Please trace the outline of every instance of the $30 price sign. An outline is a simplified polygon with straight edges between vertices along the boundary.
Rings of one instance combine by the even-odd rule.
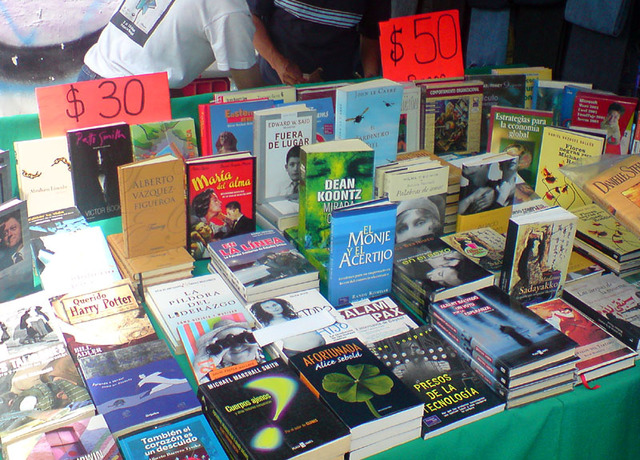
[[[383,77],[399,82],[428,79],[463,76],[464,72],[458,10],[448,10],[444,11],[396,18],[380,23],[380,44],[383,72]]]
[[[130,124],[134,124],[172,119],[167,74],[162,72],[150,74],[78,82],[67,84],[36,88],[36,96],[42,137],[61,136],[68,130],[125,121]]]

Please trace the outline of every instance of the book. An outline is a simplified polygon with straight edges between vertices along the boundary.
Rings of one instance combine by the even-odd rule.
[[[274,107],[274,101],[267,99],[259,100],[246,100],[234,102],[227,102],[200,104],[198,108],[200,121],[200,133],[202,156],[208,156],[223,153],[230,153],[240,151],[253,151],[253,111]]]
[[[29,215],[38,214],[60,208],[69,207],[75,205],[67,139],[64,135],[46,138],[14,142],[18,187],[20,198],[26,201]]]
[[[130,127],[125,123],[115,123],[107,125],[69,130],[67,135],[75,204],[89,222],[120,216],[120,206],[119,185],[117,167],[133,161]]]
[[[179,333],[180,326],[195,321],[202,321],[213,317],[227,314],[242,313],[245,309],[242,303],[220,275],[216,274],[208,274],[206,275],[149,286],[145,290],[145,300],[149,309],[165,336],[170,347],[175,354],[180,354],[184,353]]]
[[[398,135],[398,153],[418,151],[421,145],[421,139],[420,135],[421,129],[421,111],[422,91],[420,87],[410,82],[404,85]]]
[[[562,298],[633,350],[638,351],[640,347],[640,304],[637,293],[637,287],[613,273],[608,273],[596,278],[591,278],[574,282],[566,287]]]
[[[591,203],[591,199],[572,181],[561,172],[561,168],[565,165],[580,161],[586,158],[597,158],[601,156],[604,150],[605,139],[601,137],[553,126],[545,126],[543,130],[537,176],[534,191],[550,205],[558,205],[570,210]]]
[[[10,156],[10,152],[7,150],[0,149],[0,204],[10,200],[13,196],[12,171],[15,169],[11,167]]]
[[[327,296],[330,303],[338,307],[366,298],[390,293],[393,264],[393,252],[395,241],[395,228],[396,204],[384,199],[363,202],[333,210],[331,214],[330,235],[330,245],[328,267]]]
[[[385,295],[373,298],[364,299],[354,302],[349,305],[339,308],[338,311],[345,321],[354,328],[365,345],[369,346],[378,341],[395,336],[419,327],[419,324],[405,311],[401,305],[396,302],[390,297]]]
[[[422,438],[427,439],[472,422],[500,412],[505,408],[505,401],[480,379],[472,370],[465,360],[459,357],[455,349],[435,330],[430,326],[424,326],[376,342],[370,347],[373,352],[424,404],[424,412],[422,420]]]
[[[317,281],[318,272],[278,230],[264,230],[231,237],[225,240],[210,242],[208,246],[212,266],[237,290],[243,300],[250,302],[270,297],[274,291],[293,286],[309,281]]]
[[[491,69],[491,74],[503,75],[524,74],[526,78],[525,87],[525,101],[524,108],[531,109],[532,107],[533,91],[534,85],[536,80],[552,80],[552,69],[544,66],[514,66],[516,67],[497,68]]]
[[[327,96],[302,100],[292,103],[281,104],[277,103],[276,106],[292,105],[301,103],[310,109],[316,110],[317,114],[316,121],[316,134],[314,142],[323,142],[333,140],[335,139],[335,109],[334,100],[330,97]]]
[[[334,306],[316,289],[307,289],[280,295],[250,304],[247,308],[260,328],[254,332],[257,342],[262,346],[269,346],[286,361],[293,355],[304,352],[321,345],[329,344],[343,340],[358,337],[357,331],[346,322]]]
[[[283,229],[296,224],[299,207],[300,165],[300,148],[316,142],[316,128],[317,111],[301,104],[281,106],[271,109],[257,111],[254,115],[254,141],[253,150],[256,157],[258,174],[257,181],[256,200],[261,214],[269,219],[276,227]]]
[[[553,118],[552,125],[557,126],[564,126],[562,123],[562,113],[564,94],[565,96],[564,88],[568,86],[584,89],[592,89],[592,83],[583,83],[555,80],[541,80],[539,79],[534,81],[532,99],[532,104],[531,108],[535,110],[549,110],[553,112]]]
[[[632,135],[632,126],[635,112],[637,107],[638,99],[634,97],[624,96],[592,90],[577,91],[574,103],[571,122],[571,126],[575,128],[592,129],[605,129],[606,135],[605,153],[612,154],[628,154]]]
[[[563,208],[557,206],[510,218],[508,231],[507,229],[502,275],[500,281],[501,288],[512,297],[526,305],[552,299],[560,296],[565,284],[578,217]]]
[[[402,107],[403,85],[384,78],[378,78],[359,83],[355,83],[337,88],[336,93],[336,139],[361,139],[375,151],[374,167],[395,160],[397,152],[397,148],[399,124]]]
[[[416,297],[431,302],[476,290],[494,284],[494,275],[477,264],[470,259],[465,257],[446,243],[437,237],[429,237],[409,243],[396,245],[394,259],[394,277],[399,284],[408,286]]]
[[[205,319],[184,323],[178,326],[178,332],[187,359],[193,375],[198,385],[205,383],[254,366],[263,363],[267,360],[265,352],[255,339],[253,332],[256,328],[255,322],[249,313],[245,309],[236,313],[226,313],[214,314]]]
[[[543,126],[551,125],[553,115],[552,111],[541,111],[528,109],[493,106],[491,110],[489,124],[489,134],[487,142],[487,152],[499,153],[505,152],[518,157],[518,174],[530,185],[534,188],[537,173],[542,139]]]
[[[194,260],[208,258],[207,245],[211,242],[255,231],[256,193],[256,159],[249,151],[196,158],[186,161],[186,183],[188,214],[188,249]]]
[[[456,226],[456,231],[459,232],[484,227],[491,227],[501,234],[506,231],[514,202],[518,161],[517,157],[507,154],[499,154],[488,153],[475,156],[463,162],[461,168],[462,172]]]
[[[7,301],[33,292],[34,287],[33,268],[33,258],[31,248],[31,238],[28,225],[27,214],[27,202],[16,198],[0,204],[0,286],[0,301]]]
[[[124,249],[126,257],[131,258],[186,246],[185,172],[183,158],[171,155],[163,155],[145,160],[118,166]]]
[[[268,99],[274,101],[274,103],[290,103],[296,101],[296,87],[287,85],[273,85],[271,86],[253,88],[241,90],[232,90],[216,92],[212,94],[211,102],[216,103],[223,103],[263,99]]]
[[[577,343],[576,353],[580,360],[576,363],[577,373],[587,381],[633,366],[637,353],[597,325],[574,307],[562,299],[555,299],[527,307]]]
[[[431,321],[476,359],[484,361],[490,367],[494,368],[496,376],[510,379],[528,372],[540,370],[545,366],[558,363],[571,358],[575,359],[576,343],[563,334],[534,313],[513,300],[496,286],[491,286],[465,295],[452,297],[442,301],[432,303],[429,312]]]
[[[423,88],[423,119],[422,123],[423,139],[423,148],[438,155],[451,153],[462,154],[477,153],[480,149],[480,135],[482,120],[483,83],[476,80],[465,81],[461,79],[455,78],[447,80],[427,80],[418,84]]]
[[[337,208],[373,199],[374,155],[373,149],[360,139],[346,139],[313,144],[302,147],[300,160],[301,174],[299,200],[300,205],[299,216],[299,235],[305,248],[327,248],[329,244],[330,224],[331,211]]]
[[[360,448],[393,436],[388,429],[403,423],[412,426],[420,426],[423,412],[423,404],[357,337],[311,349],[290,358],[290,364],[313,393],[336,414],[349,429],[351,433],[351,451],[356,451]]]
[[[96,414],[41,433],[38,433],[16,442],[3,445],[3,458],[18,460],[50,459],[54,460],[73,459],[122,460],[123,458],[117,443],[110,432],[102,415]]]
[[[28,218],[29,229],[31,233],[32,240],[44,236],[60,232],[74,231],[79,229],[88,227],[89,225],[85,218],[81,214],[77,207],[72,206],[67,208],[62,208],[47,212],[30,216]],[[37,256],[37,252],[34,250],[34,256]]]
[[[198,157],[199,155],[196,126],[193,118],[185,117],[163,121],[149,122],[130,125],[133,150],[133,161],[139,161],[165,155],[171,155],[178,156],[184,159]]]
[[[205,460],[221,460],[227,458],[223,448],[203,414],[198,414],[183,419],[152,427],[148,430],[121,438],[119,442],[125,458],[144,460],[161,460],[194,458]]]
[[[319,458],[336,458],[344,456],[349,450],[350,437],[348,428],[305,387],[292,370],[279,358],[243,371],[198,386],[198,396],[203,406],[204,413],[219,439],[223,442],[232,458],[245,459]]]
[[[451,246],[451,247],[472,260],[482,267],[494,274],[496,280],[498,281],[502,267],[504,251],[506,240],[503,234],[499,233],[491,227],[481,227],[476,229],[454,233],[442,236],[441,239]]]

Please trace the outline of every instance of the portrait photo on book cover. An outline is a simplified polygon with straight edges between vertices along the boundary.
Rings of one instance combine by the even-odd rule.
[[[515,186],[518,164],[515,157],[511,160],[468,166],[463,166],[463,177],[466,181],[466,185],[461,184],[459,207],[458,214],[463,215],[473,214],[512,205],[515,193]]]
[[[395,232],[396,238],[396,244],[418,239],[428,236],[441,236],[443,233],[446,199],[443,195],[436,195],[428,197],[422,197],[398,202]]]

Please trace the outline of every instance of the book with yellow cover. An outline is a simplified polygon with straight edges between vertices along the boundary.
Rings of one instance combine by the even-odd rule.
[[[172,156],[161,156],[147,160],[128,164],[118,167],[121,200],[122,220],[125,254],[129,258],[186,246],[186,218],[184,164],[182,159]]]

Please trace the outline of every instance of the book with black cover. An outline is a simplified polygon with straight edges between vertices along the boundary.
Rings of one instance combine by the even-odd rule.
[[[422,437],[426,439],[499,412],[504,409],[505,403],[490,387],[486,385],[442,335],[430,326],[422,326],[412,330],[377,342],[371,345],[371,350],[394,374],[424,402],[424,414],[422,420]]]
[[[348,428],[306,388],[291,369],[280,358],[198,386],[198,396],[203,406],[204,413],[219,438],[225,445],[230,456],[237,459],[259,459],[263,460],[289,458],[333,458],[344,455],[349,451],[350,437]]]

